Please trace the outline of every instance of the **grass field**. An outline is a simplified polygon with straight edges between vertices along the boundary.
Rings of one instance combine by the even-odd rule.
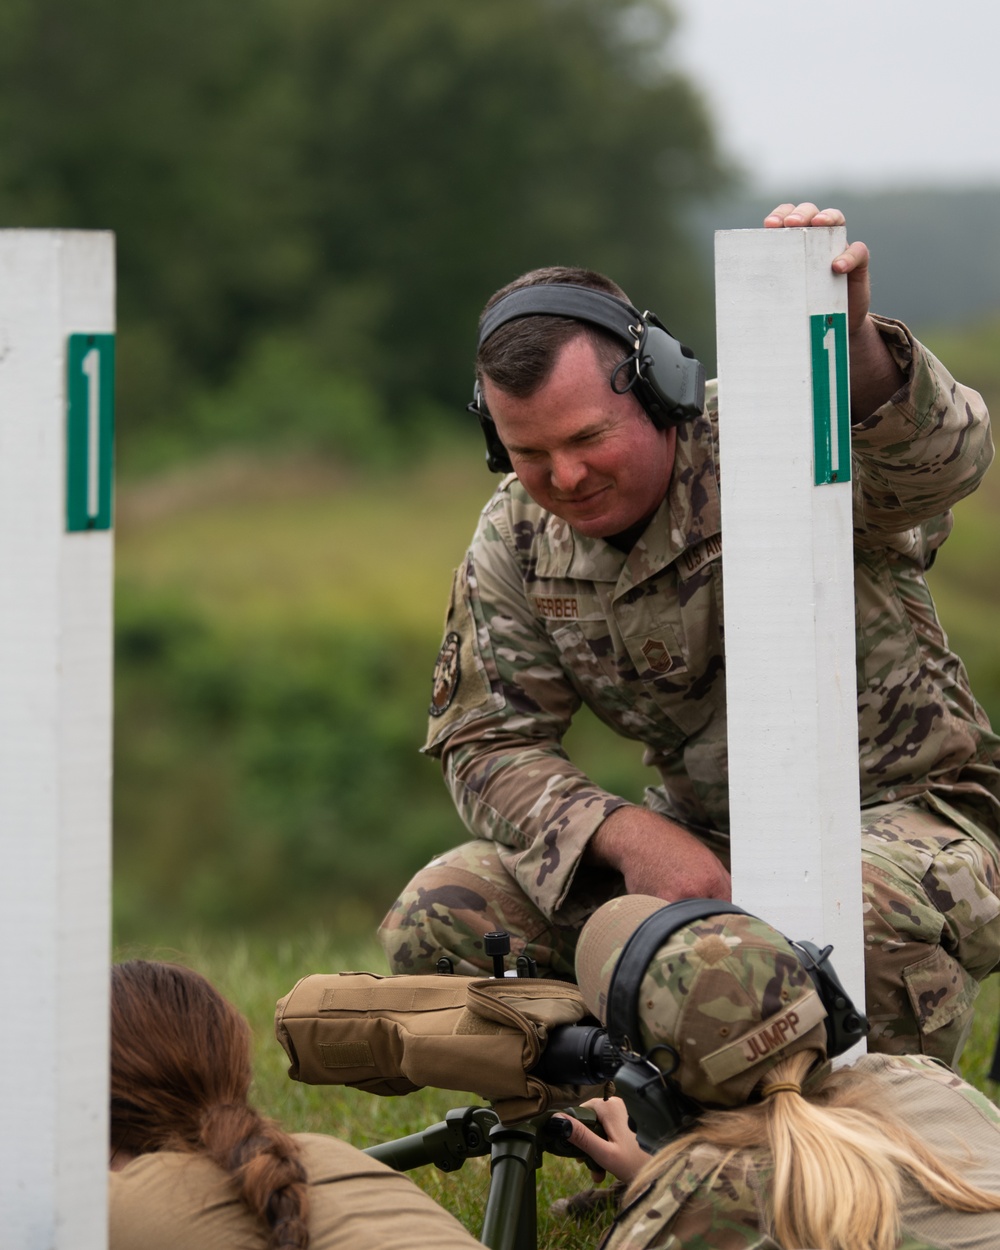
[[[401,1098],[383,1098],[335,1086],[308,1086],[288,1079],[286,1056],[273,1035],[274,1004],[303,974],[351,970],[385,972],[382,954],[372,941],[346,944],[318,931],[275,943],[251,936],[206,939],[192,934],[181,947],[121,948],[115,958],[136,956],[179,960],[202,972],[245,1013],[253,1026],[256,1042],[253,1099],[260,1108],[294,1131],[331,1132],[362,1148],[416,1132],[444,1118],[450,1108],[481,1103],[476,1097],[426,1089]],[[593,1250],[606,1220],[598,1217],[582,1226],[549,1217],[549,1203],[590,1185],[589,1174],[575,1161],[547,1155],[537,1178],[540,1250]],[[412,1178],[478,1236],[488,1187],[488,1160],[471,1158],[460,1171],[446,1175],[430,1165],[413,1171]],[[1000,976],[986,981],[978,1002],[975,1025],[962,1064],[964,1075],[995,1100],[998,1088],[986,1079],[1000,1019]]]
[[[205,937],[192,934],[180,947],[123,947],[115,952],[115,959],[134,957],[166,959],[185,963],[203,973],[248,1016],[255,1034],[255,1080],[251,1097],[260,1108],[292,1130],[335,1134],[362,1148],[417,1132],[443,1119],[450,1109],[467,1105],[485,1105],[476,1096],[426,1089],[404,1097],[384,1098],[341,1087],[304,1085],[287,1078],[287,1059],[273,1033],[274,1002],[290,990],[301,976],[311,973],[356,970],[385,972],[383,954],[371,940],[348,944],[315,932],[274,943],[253,936]],[[598,1220],[579,1226],[549,1217],[549,1204],[556,1198],[576,1192],[590,1184],[589,1174],[575,1161],[546,1154],[537,1181],[540,1250],[593,1250],[602,1221]],[[489,1184],[489,1163],[486,1157],[469,1159],[460,1171],[446,1175],[430,1165],[414,1170],[412,1178],[478,1236]]]

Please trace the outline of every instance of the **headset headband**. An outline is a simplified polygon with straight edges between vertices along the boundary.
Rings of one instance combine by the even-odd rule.
[[[609,383],[618,394],[631,391],[656,427],[662,430],[699,416],[703,408],[705,381],[703,367],[690,350],[673,337],[652,312],[641,313],[625,300],[596,289],[567,283],[553,283],[520,288],[505,295],[482,315],[477,350],[503,325],[520,318],[543,315],[560,316],[599,327],[621,340],[629,350],[610,376]],[[499,437],[477,379],[469,409],[478,418],[487,442],[487,465],[492,471],[509,472],[513,465]]]
[[[562,316],[598,326],[637,348],[645,325],[644,316],[632,305],[615,296],[596,289],[560,283],[521,288],[507,294],[485,312],[480,325],[478,343],[479,348],[501,326],[513,320],[532,315],[549,315]]]
[[[759,919],[735,904],[714,899],[686,899],[663,907],[645,919],[629,937],[612,973],[608,989],[606,1024],[609,1035],[615,1044],[636,1051],[640,1050],[639,986],[653,957],[675,932],[702,919],[717,915],[737,914]],[[829,962],[830,946],[820,950],[811,942],[786,939],[808,973],[826,1010],[827,1056],[833,1058],[843,1053],[862,1039],[869,1030],[868,1021],[855,1007]]]
[[[648,916],[629,937],[616,964],[609,983],[606,1015],[607,1030],[616,1045],[627,1043],[628,1050],[640,1050],[641,1028],[638,1007],[638,988],[655,953],[678,930],[707,917],[722,914],[748,914],[737,905],[716,899],[686,899],[664,907]]]

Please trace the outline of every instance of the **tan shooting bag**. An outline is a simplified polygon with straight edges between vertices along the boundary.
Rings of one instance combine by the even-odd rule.
[[[504,1123],[519,1121],[555,1107],[572,1106],[586,1098],[600,1096],[605,1087],[553,1086],[529,1075],[543,1051],[551,1028],[579,1022],[589,1015],[577,986],[561,982],[528,978],[481,979],[452,975],[381,975],[353,972],[305,976],[276,1006],[275,1032],[290,1060],[289,1076],[306,1083],[347,1085],[380,1095],[407,1094],[425,1086],[473,1093],[491,1102]]]

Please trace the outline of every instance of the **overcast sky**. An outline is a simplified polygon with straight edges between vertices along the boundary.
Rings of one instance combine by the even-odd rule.
[[[672,0],[682,21],[672,51],[706,93],[725,149],[753,174],[756,185],[770,191],[787,187],[792,198],[820,185],[863,189],[908,186],[1000,185],[1000,5],[994,0],[842,0],[765,6],[752,0]]]

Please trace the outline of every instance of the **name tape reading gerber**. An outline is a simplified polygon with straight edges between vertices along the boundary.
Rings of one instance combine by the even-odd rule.
[[[563,619],[574,620],[579,618],[578,599],[574,596],[539,596],[535,595],[533,601],[537,615],[546,619]]]

